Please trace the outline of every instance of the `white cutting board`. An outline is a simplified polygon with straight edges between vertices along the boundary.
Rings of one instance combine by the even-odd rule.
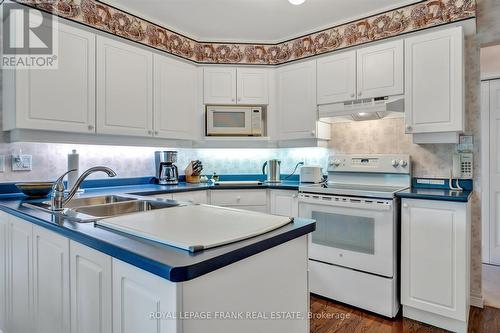
[[[168,208],[114,217],[97,221],[96,224],[125,233],[144,238],[193,252],[226,244],[256,236],[276,229],[292,222],[292,218],[261,213],[206,205],[188,205]]]

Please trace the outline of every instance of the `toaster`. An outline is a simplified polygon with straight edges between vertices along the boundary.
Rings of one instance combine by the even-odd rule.
[[[308,165],[310,166],[302,166],[300,170],[300,178],[299,178],[301,183],[318,183],[322,182],[323,178],[322,169],[320,166],[312,165]]]

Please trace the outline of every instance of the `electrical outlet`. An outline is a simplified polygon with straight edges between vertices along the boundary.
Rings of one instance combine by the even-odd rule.
[[[21,155],[12,155],[12,171],[31,171],[32,169],[32,155],[27,155],[23,154]]]
[[[4,155],[0,155],[0,172],[5,172],[5,157]]]

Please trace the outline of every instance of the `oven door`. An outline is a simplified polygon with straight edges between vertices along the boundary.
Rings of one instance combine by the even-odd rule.
[[[251,108],[247,108],[237,107],[233,108],[229,107],[222,107],[218,108],[207,108],[207,135],[251,135],[252,133]]]
[[[393,200],[325,195],[301,193],[299,197],[299,216],[316,220],[316,230],[309,236],[309,259],[350,268],[387,277],[393,277],[396,258],[396,226]]]

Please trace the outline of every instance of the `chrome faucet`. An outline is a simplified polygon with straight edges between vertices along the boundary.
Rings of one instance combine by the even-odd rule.
[[[63,180],[66,175],[71,172],[76,171],[76,169],[73,169],[66,172],[57,179],[52,188],[51,210],[56,211],[62,210],[66,203],[72,199],[78,190],[82,182],[92,173],[101,171],[106,173],[110,177],[115,177],[116,173],[111,169],[107,167],[101,166],[97,166],[89,169],[83,172],[76,181],[73,187],[69,191],[68,195],[65,198],[64,191],[65,193],[65,188]]]

